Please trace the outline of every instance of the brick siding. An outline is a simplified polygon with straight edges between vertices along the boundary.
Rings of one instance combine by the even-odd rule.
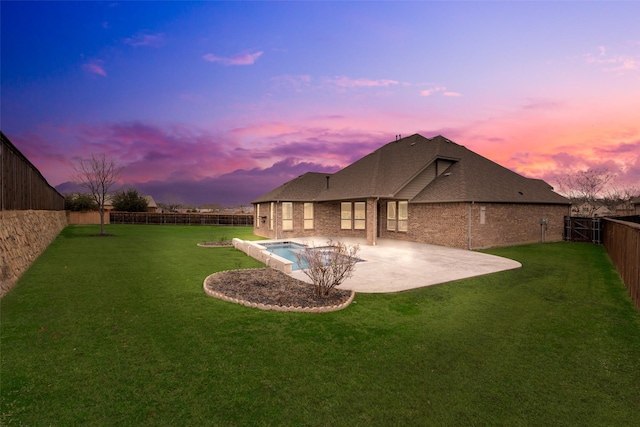
[[[379,237],[468,249],[474,249],[539,242],[543,239],[542,228],[540,222],[542,218],[548,219],[544,234],[544,240],[549,242],[563,240],[564,216],[569,214],[569,206],[561,205],[512,204],[490,203],[455,203],[409,204],[409,223],[407,232],[387,231],[387,200],[380,199],[379,203],[379,214],[377,227]],[[315,236],[367,238],[368,243],[372,244],[374,232],[367,235],[366,230],[341,230],[340,225],[340,202],[314,203],[314,230],[303,230],[303,202],[293,202],[294,230],[283,232],[281,204],[277,204],[278,238],[286,238]],[[269,203],[261,203],[260,208],[260,216],[267,216],[265,223],[261,223],[259,228],[254,227],[254,234],[271,239],[276,238],[274,230],[269,230]],[[375,216],[370,214],[376,209],[374,199],[368,199],[367,204],[367,228],[374,227]],[[256,217],[256,224],[261,220]]]

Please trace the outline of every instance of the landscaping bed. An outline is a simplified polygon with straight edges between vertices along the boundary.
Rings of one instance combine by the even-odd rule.
[[[334,311],[346,307],[352,301],[354,292],[345,290],[334,289],[329,296],[324,297],[316,296],[312,285],[294,278],[280,271],[270,268],[234,270],[219,272],[208,276],[204,282],[205,291],[208,295],[249,306],[264,309],[283,311]]]

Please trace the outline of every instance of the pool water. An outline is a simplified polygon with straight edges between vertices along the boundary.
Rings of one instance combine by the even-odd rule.
[[[296,254],[307,246],[300,244],[292,242],[275,242],[273,243],[262,243],[261,245],[263,246],[270,252],[293,262],[292,270],[298,270],[307,268],[306,262],[302,267],[298,264],[298,262]]]
[[[306,261],[302,260],[300,265],[296,255],[308,246],[298,243],[285,241],[283,242],[261,243],[261,245],[265,247],[267,251],[293,262],[292,266],[292,270],[308,269],[308,264]],[[331,247],[326,246],[324,247],[317,247],[313,249],[325,251]],[[364,260],[358,259],[357,262],[360,262]]]

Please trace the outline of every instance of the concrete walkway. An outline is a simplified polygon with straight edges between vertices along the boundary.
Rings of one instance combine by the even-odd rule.
[[[365,239],[339,239],[348,244],[359,244],[358,256],[365,261],[357,264],[353,276],[346,280],[339,288],[353,290],[364,293],[382,293],[397,292],[513,269],[520,268],[521,264],[516,261],[492,255],[466,250],[379,238],[377,246],[367,246]],[[297,238],[288,240],[306,244],[325,245],[329,238],[315,237],[313,238]],[[292,276],[310,283],[309,278],[301,271],[293,271]]]

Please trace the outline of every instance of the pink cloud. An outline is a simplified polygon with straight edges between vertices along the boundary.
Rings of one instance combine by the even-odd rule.
[[[154,34],[139,33],[131,37],[126,38],[122,41],[126,44],[135,47],[160,47],[164,42],[164,34],[160,33]]]
[[[435,93],[446,90],[446,87],[439,86],[423,90],[420,92],[420,96],[426,96],[424,97],[430,96]]]
[[[640,55],[632,53],[609,53],[609,49],[603,46],[597,46],[598,54],[588,53],[581,55],[582,59],[588,64],[604,66],[604,71],[613,72],[633,71],[640,70]]]
[[[420,96],[427,97],[437,93],[441,93],[443,95],[441,96],[452,97],[458,97],[462,96],[462,94],[457,92],[451,91],[447,91],[447,88],[443,86],[435,86],[430,88],[422,90],[420,93]]]
[[[233,150],[238,146],[233,138],[193,127],[179,124],[161,126],[135,121],[134,122],[108,123],[81,127],[74,130],[75,147],[60,148],[71,159],[85,158],[96,152],[104,153],[116,159],[124,167],[122,178],[129,182],[144,182],[152,180],[196,180],[225,173],[231,170],[258,164],[249,156],[243,156]]]
[[[210,53],[203,56],[203,59],[209,62],[222,63],[220,64],[228,66],[241,65],[251,65],[255,63],[257,59],[261,57],[263,53],[262,51],[258,51],[258,52],[246,54],[241,54],[230,57],[220,57]]]
[[[375,80],[362,78],[358,79],[353,79],[346,76],[337,76],[332,78],[326,78],[323,80],[327,83],[343,88],[373,87],[387,87],[400,84],[401,83],[395,80],[385,79],[379,79]]]
[[[297,92],[301,92],[305,88],[309,87],[312,81],[312,77],[309,75],[280,75],[282,76],[273,77],[272,80],[278,87],[291,88]]]
[[[107,74],[103,66],[103,61],[99,60],[95,60],[90,62],[89,62],[82,65],[83,69],[89,73],[105,77],[107,76]]]
[[[145,194],[151,194],[156,201],[177,200],[198,205],[205,203],[217,203],[227,206],[248,205],[252,200],[292,179],[309,171],[324,173],[334,173],[336,169],[312,162],[303,162],[290,158],[286,158],[267,167],[262,168],[240,169],[214,177],[208,177],[200,180],[166,181],[153,181],[142,183],[134,183],[133,185]]]

